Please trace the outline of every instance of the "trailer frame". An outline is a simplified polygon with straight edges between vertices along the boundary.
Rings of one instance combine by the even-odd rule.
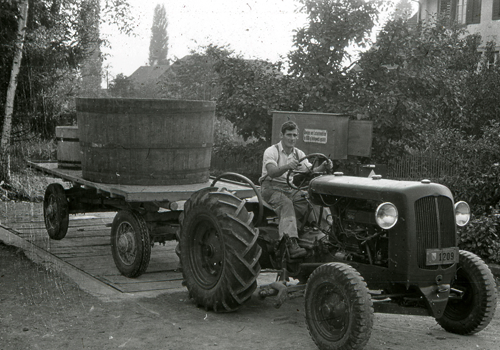
[[[256,191],[255,186],[236,181],[211,177],[207,182],[194,184],[153,186],[109,184],[95,182],[84,179],[82,175],[82,170],[59,168],[57,162],[46,162],[28,161],[29,166],[50,176],[58,178],[72,185],[67,189],[59,183],[52,183],[47,187],[44,198],[44,221],[50,238],[59,240],[64,238],[68,229],[69,214],[74,214],[96,212],[117,212],[111,228],[111,243],[113,258],[116,266],[123,275],[129,277],[137,277],[145,272],[149,263],[152,247],[155,243],[163,244],[167,241],[179,240],[184,204],[194,193],[204,188],[211,187],[218,181],[218,186],[232,193],[240,198],[248,198],[254,196]]]

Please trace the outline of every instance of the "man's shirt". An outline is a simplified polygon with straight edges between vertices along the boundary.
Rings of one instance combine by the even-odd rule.
[[[278,167],[282,167],[287,165],[292,159],[300,160],[306,156],[304,152],[295,147],[293,148],[291,153],[288,156],[285,152],[280,141],[277,145],[273,145],[267,148],[264,153],[263,158],[262,175],[258,182],[261,182],[265,179],[271,179],[274,181],[282,183],[286,183],[287,171],[279,177],[271,178],[268,174],[266,166],[268,164],[273,164]],[[296,170],[305,170],[304,162],[309,167],[312,165],[306,160],[299,165],[299,168]]]

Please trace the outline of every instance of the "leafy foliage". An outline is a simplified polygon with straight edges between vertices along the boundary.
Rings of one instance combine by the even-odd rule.
[[[281,63],[274,63],[256,60],[247,60],[237,57],[229,57],[216,63],[216,70],[219,74],[219,80],[221,88],[221,94],[217,101],[217,109],[218,115],[222,116],[235,124],[239,134],[246,140],[251,138],[270,142],[272,129],[272,110],[298,110],[301,106],[295,79],[282,73],[281,68]]]
[[[469,224],[459,229],[459,240],[458,244],[461,249],[471,251],[485,259],[487,262],[500,263],[500,239],[499,235],[500,219],[500,211],[497,207],[491,214],[474,217]]]
[[[33,132],[45,138],[52,137],[57,124],[72,124],[75,115],[73,98],[79,93],[82,82],[81,71],[83,63],[94,51],[88,49],[105,43],[99,37],[94,27],[85,24],[105,21],[119,25],[120,29],[126,32],[130,31],[132,18],[126,0],[101,0],[101,12],[95,10],[95,0],[30,0],[26,37],[23,58],[15,100],[14,129],[22,140],[25,134]],[[9,2],[2,1],[0,4],[2,25],[0,31],[0,62],[2,66],[0,77],[0,107],[4,111],[5,95],[9,77],[15,39],[17,7],[17,1]],[[3,118],[3,113],[0,117],[0,123]]]
[[[224,60],[232,53],[230,49],[226,47],[221,47],[214,45],[209,45],[205,47],[201,47],[198,51],[193,50],[191,54],[175,61],[171,66],[171,74],[167,76],[159,84],[162,92],[161,97],[181,99],[208,100],[217,100],[220,94],[220,88],[219,75],[215,70],[215,66],[218,61]]]
[[[122,73],[120,73],[112,80],[109,86],[108,91],[111,96],[116,97],[131,97],[136,95],[136,90],[132,81]]]
[[[463,123],[463,102],[465,98],[464,85],[470,73],[475,71],[479,58],[477,51],[480,40],[479,36],[464,36],[463,29],[446,27],[440,24],[422,23],[414,27],[401,19],[388,22],[379,35],[376,46],[362,55],[358,65],[362,70],[351,71],[352,86],[344,94],[356,113],[374,121],[374,155],[382,162],[413,150],[421,150],[427,136],[439,128],[461,127]]]
[[[439,148],[439,152],[455,163],[456,174],[443,178],[442,182],[448,186],[453,192],[455,197],[468,202],[476,215],[490,214],[500,201],[500,189],[498,185],[500,181],[500,146],[497,141],[500,130],[500,121],[492,121],[483,127],[481,136],[472,135],[456,130],[440,130],[431,142]]]
[[[166,11],[164,5],[157,5],[154,11],[153,24],[151,30],[151,36],[149,50],[149,64],[152,66],[157,64],[161,65],[168,64],[167,56],[168,54],[168,37],[167,30],[168,22],[166,16]]]
[[[338,92],[349,88],[349,82],[345,76],[346,71],[345,64],[350,60],[349,48],[353,46],[364,47],[370,42],[369,35],[377,18],[379,1],[368,1],[350,0],[346,1],[332,0],[300,0],[303,5],[302,11],[308,14],[308,24],[304,27],[297,30],[294,36],[294,49],[289,53],[290,74],[299,79],[303,87],[303,107],[305,111],[342,112],[343,98]]]

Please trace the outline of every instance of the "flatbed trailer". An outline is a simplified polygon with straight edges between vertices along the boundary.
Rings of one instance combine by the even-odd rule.
[[[219,177],[211,178],[208,182],[185,185],[146,186],[135,185],[108,184],[89,181],[83,178],[81,170],[59,168],[57,162],[42,162],[30,161],[29,166],[44,173],[72,184],[68,189],[58,183],[52,183],[46,188],[43,205],[45,225],[50,238],[57,240],[63,239],[67,232],[70,214],[97,212],[117,212],[111,228],[111,243],[113,258],[116,266],[123,275],[129,277],[137,277],[145,272],[149,264],[152,246],[156,243],[161,244],[167,241],[179,239],[184,203],[201,189],[217,186],[232,193],[240,198],[249,198],[259,194],[255,185],[244,177],[237,176],[245,182],[223,180]]]

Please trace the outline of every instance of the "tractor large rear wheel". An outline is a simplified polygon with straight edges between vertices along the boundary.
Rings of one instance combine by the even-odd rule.
[[[468,335],[476,333],[485,328],[490,322],[493,317],[497,305],[495,283],[493,276],[487,265],[475,254],[465,251],[460,251],[459,262],[455,279],[451,284],[452,291],[457,290],[463,293],[461,298],[453,299],[449,300],[442,317],[436,320],[448,332],[464,335]]]
[[[245,209],[244,201],[225,190],[211,188],[197,192],[186,202],[180,241],[180,255],[184,280],[190,296],[198,305],[217,312],[225,312],[237,310],[245,301],[249,300],[257,285],[256,280],[260,271],[259,258],[262,250],[257,243],[258,231],[252,226],[252,215]]]

